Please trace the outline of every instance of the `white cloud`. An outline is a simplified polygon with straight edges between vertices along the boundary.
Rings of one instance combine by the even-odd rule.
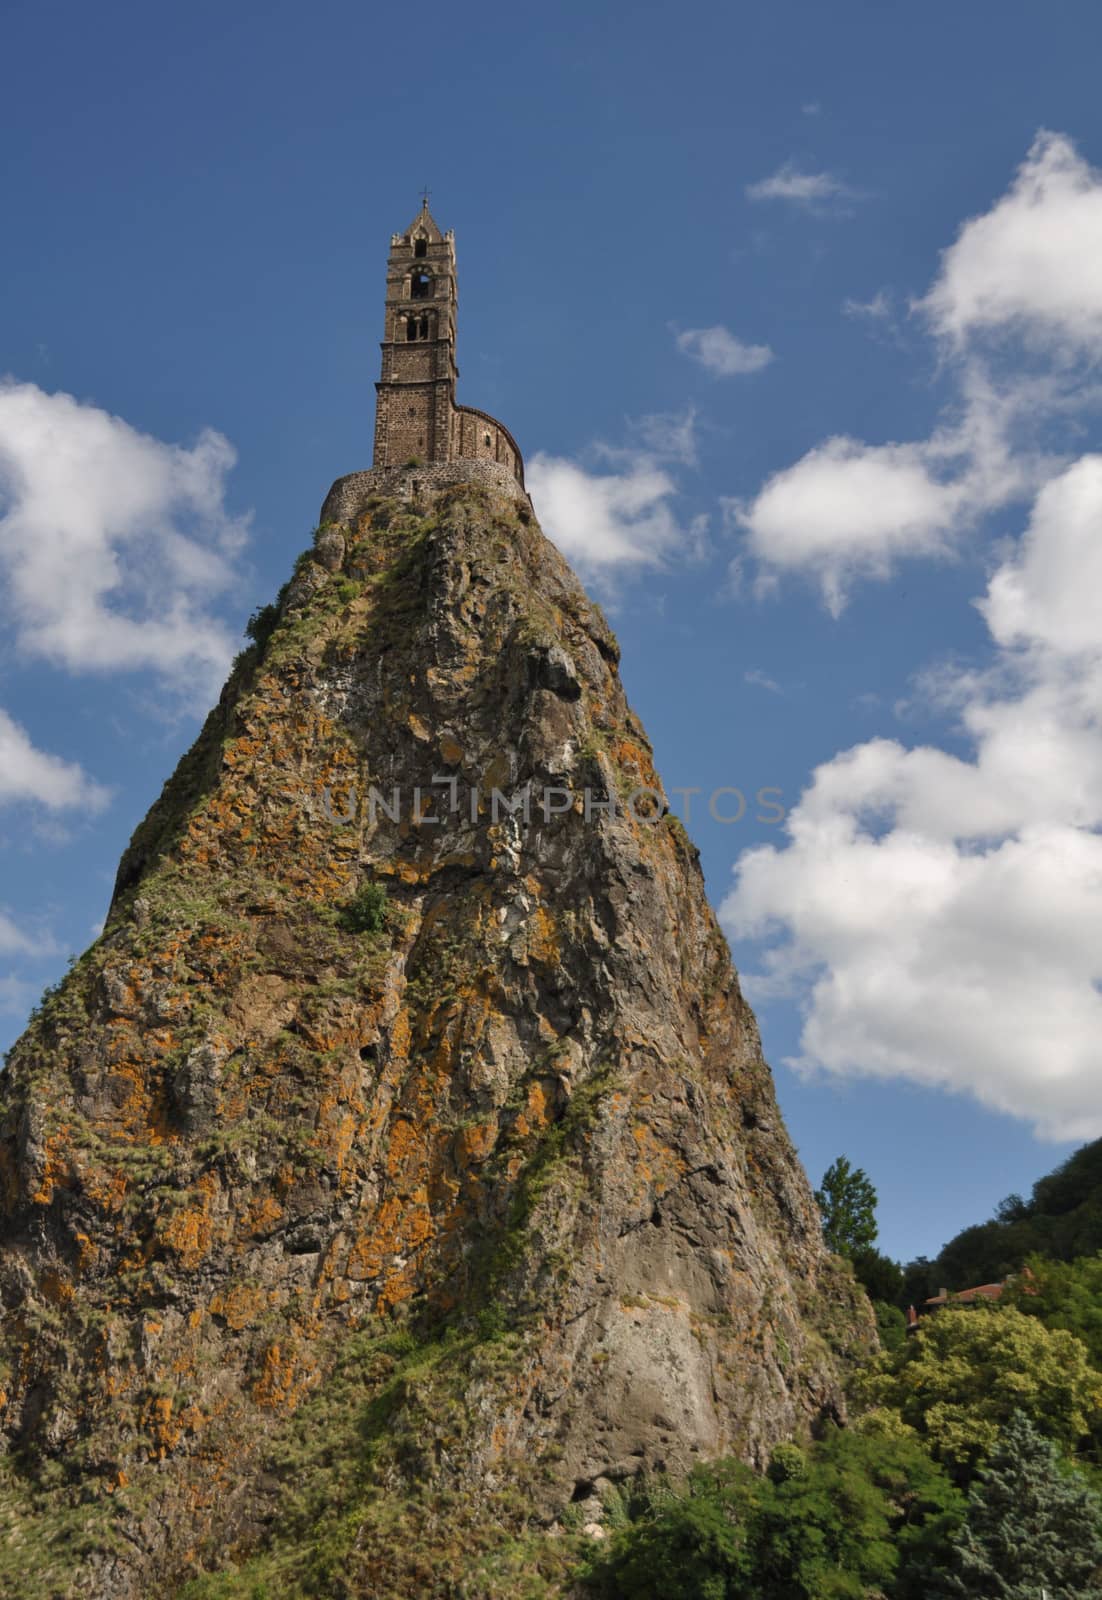
[[[955,243],[943,253],[939,276],[920,306],[927,313],[936,332],[958,347],[976,335],[1018,333],[1031,343],[1057,347],[1067,353],[1102,353],[1102,277],[1097,268],[1102,255],[1102,177],[1085,162],[1067,137],[1042,130],[1008,191],[989,212],[965,222]]]
[[[772,475],[751,503],[727,502],[736,524],[746,531],[748,549],[765,568],[802,570],[816,573],[829,609],[837,615],[844,604],[847,588],[855,576],[885,576],[898,556],[944,553],[948,534],[961,514],[964,500],[958,487],[934,477],[933,464],[923,446],[902,443],[874,447],[840,436],[815,448],[792,467]]]
[[[773,474],[750,501],[724,501],[730,521],[744,533],[746,548],[766,574],[798,570],[814,576],[833,615],[840,614],[854,580],[887,577],[902,558],[945,557],[979,515],[1022,495],[1036,481],[1041,465],[1027,454],[1011,455],[1007,437],[1013,415],[1028,402],[1024,391],[997,395],[978,373],[968,381],[964,415],[924,441],[872,445],[844,436],[827,440],[790,467]]]
[[[636,568],[660,568],[674,554],[698,549],[705,527],[697,518],[685,529],[669,504],[679,491],[670,473],[643,455],[617,472],[591,473],[573,461],[540,453],[528,465],[527,480],[545,532],[583,573],[599,577]]]
[[[17,1015],[25,1013],[34,995],[34,986],[28,982],[13,975],[0,976],[0,1015]]]
[[[628,422],[630,444],[622,448],[596,443],[589,453],[609,469],[594,472],[574,460],[537,453],[526,468],[527,481],[545,532],[586,577],[605,582],[635,570],[664,568],[673,557],[699,556],[706,538],[707,516],[697,516],[684,523],[672,505],[680,491],[670,468],[696,464],[695,413],[691,411],[654,414]]]
[[[1102,457],[1076,462],[1041,490],[1020,547],[995,573],[980,605],[997,648],[990,671],[966,679],[960,691],[962,732],[972,741],[972,759],[878,738],[823,764],[787,821],[788,844],[749,851],[741,859],[722,916],[734,937],[775,937],[750,994],[799,993],[806,1009],[798,1068],[855,1076],[899,1077],[969,1093],[987,1105],[1030,1120],[1044,1137],[1086,1139],[1102,1134],[1102,634],[1090,617],[1102,532]]]
[[[1042,489],[1036,503],[1030,528],[1014,561],[1005,563],[993,577],[982,610],[994,637],[1003,646],[1025,645],[1068,655],[1098,652],[1102,625],[1102,457],[1094,454],[1084,457]]]
[[[1032,493],[1064,463],[1038,454],[1036,441],[1056,418],[1062,421],[1099,404],[1098,384],[1071,366],[1068,357],[1102,354],[1102,280],[1093,265],[1102,255],[1102,181],[1064,137],[1042,132],[1006,194],[986,214],[968,221],[942,258],[939,274],[927,296],[918,303],[958,397],[928,439],[866,443],[843,435],[826,439],[768,478],[754,497],[725,503],[730,520],[746,536],[744,554],[758,561],[758,592],[766,592],[784,572],[800,571],[814,578],[834,615],[840,612],[855,580],[888,578],[904,558],[944,558],[953,553],[983,515]],[[845,301],[846,314],[881,324],[890,317],[891,303],[883,290],[869,302]],[[978,338],[985,334],[999,334],[998,348]]]
[[[724,377],[755,373],[773,361],[773,353],[769,346],[745,344],[721,324],[706,328],[686,330],[677,334],[677,346],[715,376]]]
[[[892,313],[891,296],[882,288],[866,302],[847,297],[842,304],[843,313],[850,317],[867,319],[873,321],[882,321],[888,319]]]
[[[744,672],[744,681],[749,685],[761,688],[773,693],[783,694],[782,686],[774,679],[759,668],[752,668]]]
[[[748,851],[722,911],[732,935],[768,941],[750,994],[798,994],[806,1011],[797,1068],[854,1076],[900,1077],[956,1090],[1032,1123],[1045,1136],[1080,1140],[1102,1134],[1102,647],[1097,598],[1102,589],[1102,455],[1071,461],[1042,454],[1046,427],[1083,415],[1098,402],[1097,384],[1078,362],[1102,354],[1102,290],[1092,267],[1102,250],[1102,182],[1065,138],[1042,133],[1006,195],[963,227],[920,307],[959,400],[927,439],[883,443],[830,438],[769,479],[752,499],[727,504],[764,588],[787,570],[811,574],[836,613],[858,577],[884,578],[907,556],[944,557],[993,509],[1034,496],[1029,524],[1013,554],[1001,561],[979,603],[994,649],[985,671],[927,673],[921,689],[955,714],[967,755],[880,738],[857,746],[821,766],[786,822],[787,844]],[[878,298],[845,306],[850,315],[880,319]]]
[[[79,765],[37,749],[25,731],[4,710],[0,708],[0,804],[30,801],[53,812],[76,809],[99,812],[110,802],[110,791],[90,779]]]
[[[9,913],[0,906],[0,954],[33,957],[56,954],[57,946],[52,938],[44,934],[31,934],[17,925]]]
[[[192,449],[162,443],[95,406],[8,380],[0,385],[0,570],[4,579],[4,600],[21,651],[75,671],[149,670],[204,701],[218,688],[234,649],[233,636],[210,606],[233,582],[232,562],[244,539],[244,522],[229,515],[224,506],[225,478],[236,456],[223,436],[206,430]]]
[[[771,175],[746,187],[746,196],[753,201],[781,200],[803,208],[821,212],[837,208],[839,203],[863,198],[860,193],[829,172],[802,172],[793,162],[787,162]]]
[[[633,447],[626,450],[600,445],[595,452],[605,459],[614,461],[631,460],[641,454],[658,462],[693,466],[697,464],[696,411],[690,407],[679,413],[654,413],[629,421],[629,429],[634,441]]]

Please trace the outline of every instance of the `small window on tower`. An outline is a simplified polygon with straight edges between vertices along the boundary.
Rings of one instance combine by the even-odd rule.
[[[415,257],[422,258],[427,255],[427,241],[423,238],[419,238],[415,241],[414,252]]]
[[[417,319],[411,316],[407,319],[406,328],[406,334],[407,340],[411,341],[417,339]]]
[[[413,272],[411,284],[411,297],[415,299],[422,299],[430,297],[432,282],[430,275],[423,270]]]
[[[487,447],[491,446],[492,440],[491,435],[487,433],[484,436],[484,445]]]

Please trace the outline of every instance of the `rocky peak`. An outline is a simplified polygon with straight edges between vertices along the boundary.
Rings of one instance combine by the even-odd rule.
[[[823,1251],[815,1203],[777,1112],[770,1075],[683,827],[653,814],[662,791],[645,734],[624,699],[612,633],[520,498],[469,484],[402,497],[345,496],[236,665],[219,704],[124,854],[107,930],[43,1004],[12,1054],[0,1090],[2,1424],[10,1462],[0,1498],[9,1563],[32,1572],[25,1596],[175,1594],[188,1575],[240,1565],[244,1576],[192,1594],[302,1594],[508,1596],[506,1540],[526,1528],[556,1532],[570,1503],[595,1516],[605,1485],[728,1451],[762,1463],[774,1443],[839,1410],[843,1366],[872,1340],[870,1311],[846,1271]]]

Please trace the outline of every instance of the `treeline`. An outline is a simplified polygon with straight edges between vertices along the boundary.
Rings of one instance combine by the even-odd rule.
[[[1003,1201],[990,1221],[965,1228],[946,1244],[934,1261],[920,1257],[903,1268],[898,1298],[900,1305],[917,1304],[946,1287],[956,1291],[984,1283],[998,1282],[1015,1273],[1034,1255],[1064,1263],[1096,1255],[1102,1250],[1102,1138],[1081,1148],[1050,1174],[1037,1181],[1028,1200],[1014,1194]]]
[[[865,1174],[843,1158],[833,1164],[817,1194],[828,1247],[849,1259],[876,1304],[882,1351],[852,1382],[849,1427],[830,1427],[808,1446],[780,1445],[763,1476],[731,1459],[699,1468],[679,1486],[663,1480],[635,1484],[605,1502],[605,1538],[588,1544],[579,1576],[580,1591],[607,1600],[917,1600],[1102,1600],[1102,1142],[1098,1140],[1036,1184],[1028,1201],[1011,1196],[990,1223],[963,1230],[934,1260],[901,1266],[876,1251],[876,1192]],[[939,1309],[906,1334],[901,1304],[1010,1277],[1016,1278],[998,1301]]]
[[[1064,1286],[1060,1293],[1071,1293],[1074,1274],[1057,1274],[1055,1268],[1083,1262],[1086,1281],[1097,1282],[1090,1263],[1102,1252],[1102,1139],[1085,1146],[1034,1185],[1029,1200],[1013,1193],[1000,1203],[992,1220],[962,1229],[933,1260],[923,1256],[903,1265],[876,1250],[875,1190],[864,1173],[841,1158],[828,1171],[816,1196],[823,1214],[825,1239],[830,1248],[850,1259],[856,1275],[879,1310],[882,1337],[892,1340],[903,1322],[893,1314],[914,1306],[921,1313],[924,1302],[946,1289],[953,1294],[987,1284],[1002,1283],[1028,1269],[1035,1275],[1044,1272],[1052,1295],[1058,1279]]]

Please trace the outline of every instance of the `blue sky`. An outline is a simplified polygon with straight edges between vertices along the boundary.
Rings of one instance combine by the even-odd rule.
[[[0,1044],[14,1039],[35,996],[94,935],[124,843],[194,734],[249,612],[283,582],[334,477],[369,464],[387,241],[413,215],[423,183],[460,252],[460,396],[505,420],[526,453],[537,512],[611,613],[624,649],[624,677],[669,785],[782,790],[787,823],[714,823],[700,800],[690,824],[762,1026],[787,1121],[813,1179],[845,1151],[880,1189],[882,1245],[897,1256],[928,1253],[1102,1129],[1102,824],[1098,358],[1102,355],[1101,17],[1095,6],[818,4],[622,6],[372,8],[331,3],[155,8],[107,4],[8,5],[0,67],[4,247],[0,265],[0,961]]]

